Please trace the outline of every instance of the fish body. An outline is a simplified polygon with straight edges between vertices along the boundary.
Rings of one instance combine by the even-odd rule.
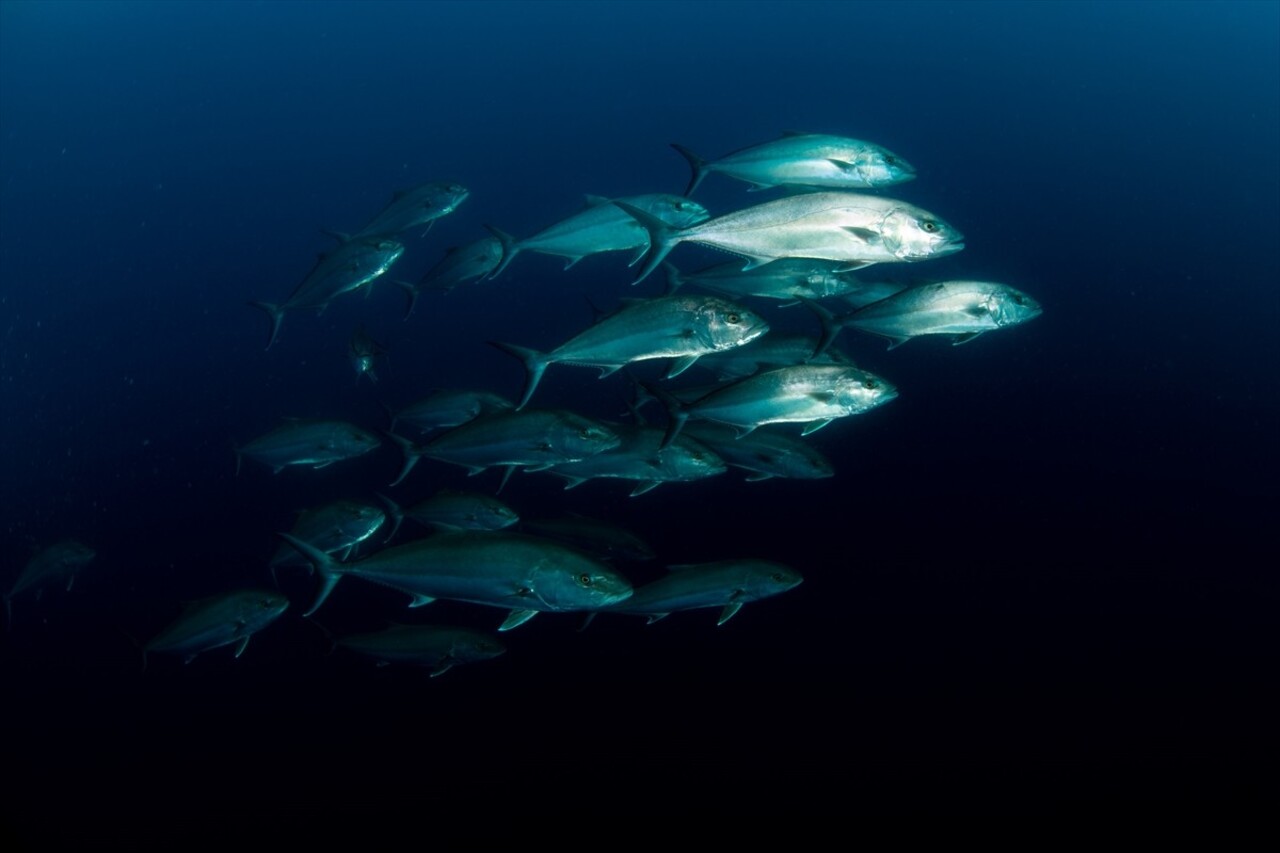
[[[690,164],[693,173],[684,195],[691,195],[707,173],[718,173],[750,183],[755,190],[782,186],[815,187],[848,190],[872,189],[911,181],[916,175],[915,169],[904,159],[880,145],[855,138],[824,134],[792,133],[771,141],[746,147],[712,160],[702,158],[683,146],[671,144]]]
[[[11,616],[11,598],[28,590],[38,589],[55,584],[65,584],[65,589],[70,590],[78,574],[96,558],[96,552],[84,543],[68,539],[53,544],[36,553],[26,564],[10,589],[4,596],[6,610]]]
[[[387,353],[386,348],[371,338],[361,326],[356,330],[349,342],[348,349],[348,356],[352,363],[356,373],[357,381],[363,376],[368,376],[371,382],[377,382],[378,378],[374,368],[378,359]]]
[[[381,443],[377,436],[348,422],[329,420],[290,420],[283,425],[257,438],[236,450],[238,473],[242,457],[248,457],[272,469],[273,473],[278,473],[290,466],[322,468],[334,463],[360,456],[378,448]]]
[[[606,559],[623,559],[641,561],[653,559],[656,555],[651,546],[635,533],[613,522],[574,514],[561,517],[522,521],[521,529],[532,534],[558,540]]]
[[[630,495],[639,496],[667,482],[691,482],[724,473],[726,469],[724,461],[703,443],[682,435],[672,442],[664,445],[664,430],[647,426],[611,425],[622,439],[617,447],[575,462],[562,463],[551,467],[546,471],[567,480],[566,489],[573,488],[589,480],[603,478],[628,480],[637,483]]]
[[[528,402],[547,367],[554,363],[596,367],[605,376],[638,361],[670,357],[676,361],[667,376],[675,376],[694,363],[700,356],[741,346],[765,334],[770,327],[763,318],[751,310],[719,297],[685,294],[678,294],[651,299],[627,301],[623,307],[547,353],[507,344],[493,342],[495,346],[521,359],[527,370],[526,386],[518,409]]]
[[[394,430],[398,422],[407,422],[419,431],[424,433],[457,427],[474,419],[483,414],[514,409],[513,403],[498,395],[490,392],[458,389],[439,389],[393,413],[390,429]]]
[[[708,421],[688,423],[682,430],[681,437],[689,436],[708,446],[730,466],[749,472],[746,479],[751,482],[774,478],[801,479],[824,479],[834,476],[834,467],[827,457],[803,439],[765,429],[757,429],[743,436],[737,428]]]
[[[819,353],[820,338],[801,334],[770,333],[740,347],[718,353],[709,354],[698,359],[697,366],[711,370],[723,378],[741,378],[755,373],[764,368],[794,365],[805,363],[853,365],[852,361],[845,353],[834,347],[830,347]]]
[[[414,505],[405,514],[422,524],[441,530],[501,530],[516,524],[519,520],[519,514],[506,503],[491,495],[450,490],[441,490],[431,497]]]
[[[966,342],[988,332],[1024,323],[1042,314],[1041,305],[1028,294],[1008,285],[989,281],[949,280],[911,287],[847,314],[837,321],[839,328],[848,327],[890,339],[892,348],[914,338],[930,335],[951,336],[956,344]]]
[[[344,559],[362,543],[371,538],[387,521],[387,513],[379,507],[348,500],[339,500],[300,512],[290,533],[329,554],[338,554]],[[272,568],[289,565],[310,565],[290,546],[281,542],[270,562]]]
[[[180,655],[187,664],[202,652],[228,645],[236,644],[235,657],[240,657],[252,636],[279,618],[289,606],[288,598],[271,590],[243,589],[217,595],[189,604],[178,617],[144,646],[144,654],[156,652]]]
[[[325,582],[308,615],[321,605],[341,577],[354,576],[412,595],[416,607],[442,598],[511,610],[506,627],[514,627],[539,612],[561,612],[594,610],[625,599],[633,591],[630,582],[618,572],[585,553],[550,540],[515,532],[470,530],[437,534],[384,550],[363,559],[339,564],[322,552],[284,533],[282,537],[309,558]]]
[[[612,612],[647,616],[650,624],[674,612],[705,608],[721,608],[717,624],[722,625],[736,614],[744,604],[778,595],[799,585],[804,578],[793,568],[777,562],[754,559],[733,559],[704,563],[669,567],[669,573],[656,580],[636,587],[632,596],[616,604],[601,608],[601,612]]]
[[[469,189],[452,182],[432,182],[394,193],[391,201],[361,229],[350,236],[339,234],[335,235],[349,240],[394,235],[425,225],[428,229],[434,221],[455,211],[469,197]]]
[[[566,270],[586,256],[606,252],[631,250],[634,254],[632,263],[638,261],[649,248],[649,235],[645,228],[613,205],[610,199],[598,196],[587,196],[587,207],[578,213],[557,222],[530,237],[517,239],[494,227],[486,226],[502,245],[502,259],[491,275],[495,278],[502,273],[519,252],[530,251],[566,258]],[[644,211],[670,227],[682,228],[710,219],[708,211],[701,205],[681,196],[668,194],[641,194],[617,199]]]
[[[376,659],[380,664],[399,663],[428,668],[432,677],[442,675],[453,667],[492,659],[506,653],[506,646],[500,640],[484,632],[460,627],[437,625],[408,625],[396,624],[382,631],[348,635],[335,640],[336,646]]]
[[[693,273],[682,273],[669,263],[663,263],[668,279],[668,292],[674,292],[685,284],[715,291],[731,298],[757,297],[792,302],[802,296],[813,300],[858,292],[859,283],[845,267],[845,262],[802,258],[781,258],[744,271],[742,261],[731,261],[715,265]]]
[[[267,349],[276,341],[283,316],[287,312],[302,309],[321,311],[336,297],[366,286],[389,270],[391,266],[404,252],[404,244],[386,237],[362,237],[349,239],[321,256],[311,271],[285,302],[278,304],[256,301],[251,304],[264,310],[269,316],[272,324]]]
[[[683,229],[675,229],[623,201],[614,201],[649,229],[651,246],[646,263],[636,282],[644,279],[678,243],[691,242],[742,256],[745,271],[782,258],[803,258],[842,262],[846,271],[884,262],[912,262],[945,256],[964,248],[960,232],[934,214],[903,201],[864,193],[825,191],[788,196],[729,213]]]

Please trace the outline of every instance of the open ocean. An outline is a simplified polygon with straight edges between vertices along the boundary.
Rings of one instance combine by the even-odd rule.
[[[625,826],[725,825],[723,840],[803,819],[792,840],[864,816],[1010,814],[1276,802],[1276,530],[1280,487],[1280,2],[33,2],[0,0],[0,584],[9,590],[37,550],[73,538],[96,553],[74,582],[17,593],[0,647],[6,791],[0,825],[25,850],[96,832],[155,834],[162,816],[273,815],[323,840],[326,816],[396,816],[421,826],[538,837],[598,819]],[[525,371],[490,340],[550,351],[629,299],[662,295],[661,271],[634,285],[629,251],[590,255],[566,270],[562,258],[523,250],[500,275],[421,294],[410,317],[396,279],[415,283],[451,248],[501,230],[522,238],[583,209],[585,195],[684,194],[691,168],[671,142],[713,159],[794,130],[875,141],[912,163],[915,180],[871,192],[931,210],[964,233],[964,251],[915,263],[873,265],[853,275],[870,281],[998,280],[1034,296],[1044,314],[961,345],[930,336],[899,346],[849,328],[838,348],[898,389],[897,399],[804,437],[833,463],[831,478],[748,480],[740,469],[631,496],[632,484],[601,478],[570,489],[548,472],[478,473],[426,458],[396,487],[403,456],[385,435],[388,413],[443,387],[520,397]],[[657,558],[615,564],[637,586],[680,564],[753,557],[787,564],[805,580],[717,624],[718,607],[645,617],[548,612],[499,635],[504,610],[452,600],[407,610],[405,594],[352,577],[308,620],[316,580],[297,567],[277,574],[290,608],[247,643],[183,657],[140,651],[188,602],[240,587],[273,587],[269,560],[299,511],[340,499],[410,505],[446,488],[496,494],[528,520],[576,512],[621,525],[648,541]],[[455,181],[470,192],[454,212],[399,236],[406,249],[383,277],[314,311],[288,311],[269,349],[270,318],[250,301],[283,302],[335,241],[321,230],[356,231],[404,188]],[[469,626],[501,637],[506,653],[438,675],[331,649],[327,635],[376,630],[395,621]],[[326,467],[272,470],[235,452],[289,418],[346,420],[384,438],[376,451]],[[623,424],[634,392],[627,373],[551,364],[532,401]],[[690,197],[717,216],[784,195],[711,172]],[[817,335],[818,317],[801,305],[744,297],[774,330]],[[360,327],[385,348],[374,382],[356,376],[346,348]],[[686,243],[667,257],[685,273],[734,256]],[[670,386],[715,380],[696,363]],[[633,372],[657,382],[667,362],[643,361]],[[396,543],[427,534],[407,520]]]

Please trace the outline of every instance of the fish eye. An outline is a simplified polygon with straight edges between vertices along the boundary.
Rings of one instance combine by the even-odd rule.
[[[875,389],[879,387],[879,383],[873,379],[865,379],[862,383],[862,387],[869,389]]]
[[[584,586],[589,587],[593,585],[593,578],[587,573],[580,574],[578,579],[580,583]]]
[[[776,572],[770,575],[772,581],[779,583],[783,582],[785,579],[784,574]]]
[[[931,233],[936,231],[938,227],[936,223],[932,220],[924,220],[922,224],[922,228],[927,232]]]
[[[729,313],[726,317],[726,322],[731,325],[736,325],[741,322],[741,316],[737,313]]]
[[[891,155],[886,155],[885,160],[886,164],[891,165],[897,165],[897,159]]]
[[[1017,305],[1024,305],[1024,299],[1021,294],[1015,294],[1011,295],[1013,300]]]

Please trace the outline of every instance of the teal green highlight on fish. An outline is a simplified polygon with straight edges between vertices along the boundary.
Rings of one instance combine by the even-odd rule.
[[[144,655],[151,653],[177,654],[188,664],[202,652],[234,644],[236,659],[242,655],[251,637],[278,619],[288,608],[289,600],[281,594],[270,590],[242,589],[216,595],[188,604],[179,616],[143,646]]]

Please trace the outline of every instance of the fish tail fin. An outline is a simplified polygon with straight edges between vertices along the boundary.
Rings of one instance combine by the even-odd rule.
[[[392,519],[393,523],[391,531],[384,539],[384,543],[389,542],[394,538],[400,527],[404,519],[404,514],[402,508],[393,500],[387,496],[381,493],[375,493],[377,498],[382,502],[387,509],[388,516]]]
[[[390,432],[383,431],[385,435],[395,443],[403,452],[405,459],[403,467],[398,477],[388,485],[395,486],[402,482],[424,454],[416,444],[410,440]]]
[[[303,615],[309,617],[323,604],[341,577],[338,565],[327,554],[308,543],[287,533],[278,533],[280,537],[292,546],[310,562],[320,577],[321,585],[315,601]]]
[[[684,194],[688,198],[693,192],[702,180],[706,173],[707,161],[687,148],[676,143],[671,143],[671,147],[683,156],[688,162],[691,168],[691,177]]]
[[[523,409],[528,402],[541,379],[550,361],[547,354],[528,348],[502,342],[490,341],[491,345],[521,360],[525,367],[527,374],[525,388],[521,399],[516,407],[517,411]]]
[[[502,249],[502,256],[499,262],[487,276],[490,280],[495,279],[502,273],[520,250],[520,246],[513,236],[493,226],[485,224],[485,228],[499,241]]]
[[[661,265],[667,277],[667,282],[666,295],[670,295],[675,294],[680,287],[685,283],[683,276],[675,266],[669,262],[665,261]]]
[[[393,280],[394,284],[398,286],[406,292],[407,300],[406,308],[403,319],[407,320],[414,310],[419,292],[417,286],[410,282],[398,280]]]
[[[268,342],[265,349],[269,349],[276,340],[281,324],[284,312],[280,306],[274,304],[261,301],[250,301],[250,305],[260,308],[268,314],[271,320],[271,328]]]
[[[807,361],[811,361],[820,356],[830,347],[844,327],[844,320],[819,303],[807,297],[799,296],[798,300],[808,307],[819,319],[822,331],[813,353],[808,357]]]
[[[640,381],[640,386],[649,394],[658,400],[667,408],[669,420],[660,449],[668,447],[675,439],[687,421],[689,416],[686,406],[672,395],[652,382]]]
[[[628,203],[615,200],[613,203],[637,220],[648,231],[650,247],[645,265],[632,284],[637,284],[646,278],[664,260],[667,255],[681,240],[679,232],[657,217]]]

